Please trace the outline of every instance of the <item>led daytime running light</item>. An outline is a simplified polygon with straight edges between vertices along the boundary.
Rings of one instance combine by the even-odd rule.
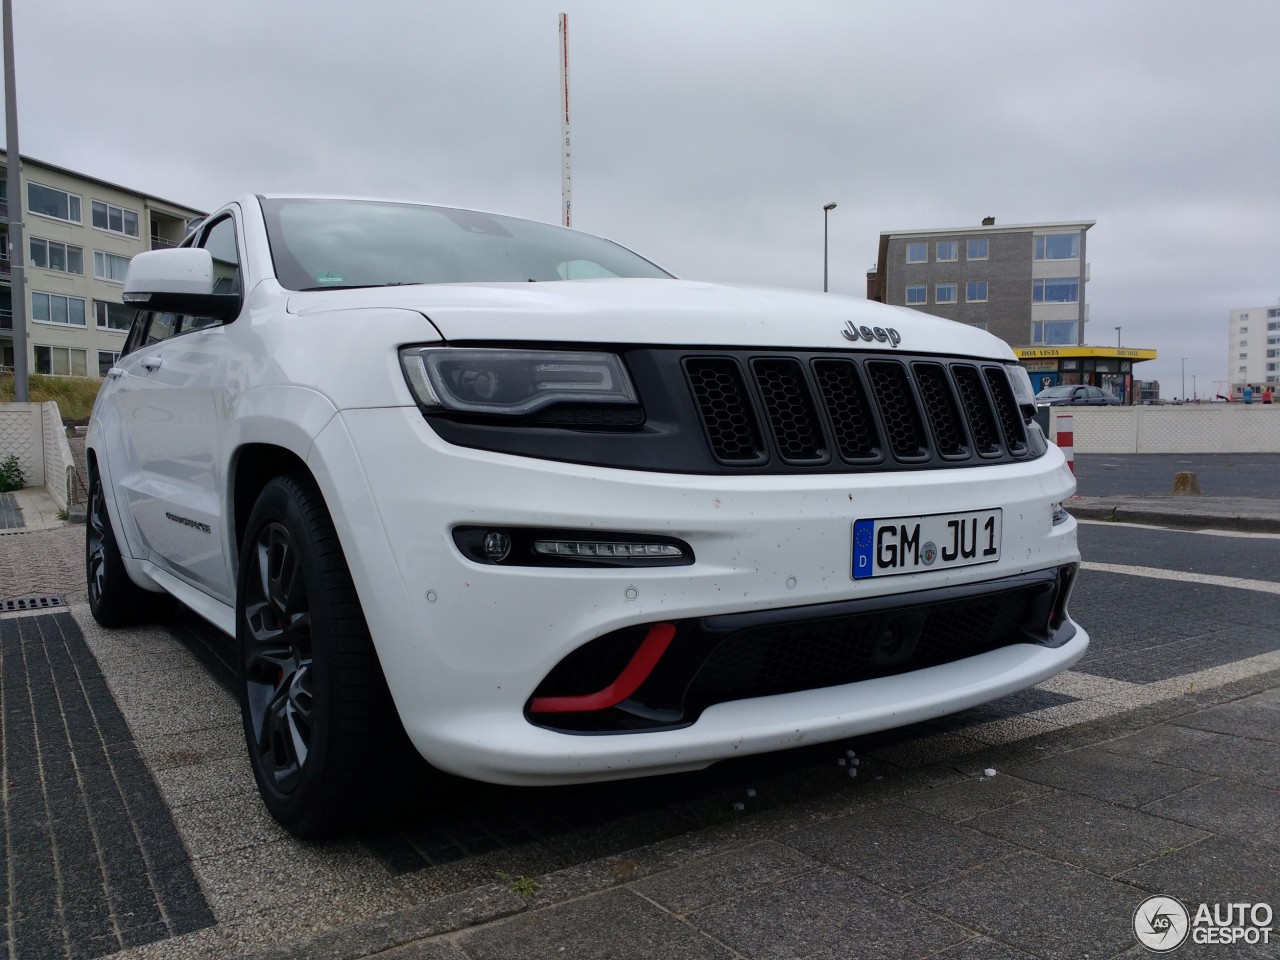
[[[533,544],[534,553],[546,556],[559,556],[581,558],[622,559],[653,558],[681,558],[684,554],[680,548],[672,544],[651,543],[551,540],[536,540]]]

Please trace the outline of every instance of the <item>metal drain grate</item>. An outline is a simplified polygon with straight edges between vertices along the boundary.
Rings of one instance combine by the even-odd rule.
[[[30,595],[22,597],[0,601],[0,613],[5,613],[62,608],[66,606],[66,599],[64,595]]]

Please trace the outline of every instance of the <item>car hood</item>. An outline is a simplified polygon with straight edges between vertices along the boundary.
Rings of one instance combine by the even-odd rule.
[[[785,289],[664,279],[611,279],[567,282],[439,284],[295,293],[289,294],[288,311],[301,316],[373,307],[417,310],[428,318],[447,341],[470,341],[661,344],[816,349],[857,349],[973,356],[1012,362],[1014,354],[1004,342],[976,328],[904,308],[888,306],[858,298]]]

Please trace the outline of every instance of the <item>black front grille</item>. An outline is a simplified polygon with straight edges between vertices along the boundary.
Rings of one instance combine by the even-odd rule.
[[[920,357],[858,358],[816,354],[776,356],[742,355],[685,358],[684,369],[713,458],[725,467],[763,466],[774,460],[793,467],[821,467],[839,461],[844,468],[877,465],[882,469],[907,469],[1006,461],[1025,457],[1031,452],[1026,425],[1002,364]]]

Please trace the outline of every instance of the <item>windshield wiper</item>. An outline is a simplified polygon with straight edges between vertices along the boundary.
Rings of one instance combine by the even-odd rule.
[[[383,283],[355,284],[327,284],[301,288],[296,292],[314,292],[334,290],[341,290],[362,289],[408,285],[421,285],[424,281],[395,281]]]

